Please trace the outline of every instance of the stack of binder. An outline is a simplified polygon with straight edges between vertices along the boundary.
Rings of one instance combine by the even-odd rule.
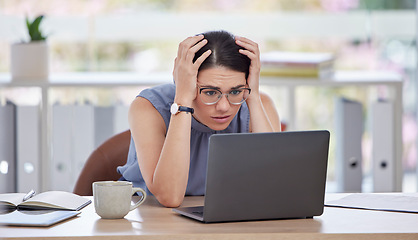
[[[300,52],[284,52],[274,51],[276,52],[271,52],[261,55],[261,75],[264,76],[291,77],[301,77],[319,79],[327,79],[332,77],[334,73],[334,55],[330,53],[322,53]]]
[[[39,191],[40,189],[40,119],[39,105],[30,106],[26,105],[17,105],[11,102],[4,105],[0,105],[0,193],[27,192],[32,189]]]
[[[68,105],[56,104],[52,106],[51,143],[51,156],[49,172],[41,172],[41,114],[39,105],[18,105],[8,102],[0,105],[0,193],[28,192],[33,189],[37,192],[41,192],[41,178],[42,174],[48,174],[51,180],[47,185],[49,189],[66,191],[71,192],[76,181],[89,155],[100,145],[110,137],[129,128],[128,123],[128,106],[121,104],[103,107],[90,104],[72,104]]]

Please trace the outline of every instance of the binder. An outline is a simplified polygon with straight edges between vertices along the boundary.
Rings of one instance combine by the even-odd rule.
[[[72,161],[73,157],[72,144],[72,117],[73,105],[63,105],[57,104],[52,106],[52,142],[51,175],[51,179],[50,184],[51,190],[72,191]]]
[[[72,145],[73,152],[72,167],[72,190],[76,182],[87,159],[94,149],[94,106],[87,104],[89,105],[73,105],[73,117],[72,121],[73,123],[72,128],[73,132]]]
[[[129,129],[128,114],[129,110],[129,106],[122,104],[116,104],[114,107],[114,131],[113,135],[124,131],[128,129]]]
[[[0,193],[11,193],[16,192],[16,165],[15,132],[16,128],[15,123],[16,107],[12,102],[8,102],[4,105],[0,105]]]
[[[335,105],[336,148],[336,173],[337,190],[340,192],[361,192],[362,188],[362,180],[363,176],[362,171],[362,145],[361,147],[363,130],[363,110],[361,102],[354,101],[344,98],[336,98]]]
[[[373,169],[372,167],[373,183],[373,192],[388,192],[395,191],[395,172],[394,127],[394,104],[389,101],[377,101],[372,106],[372,139],[373,143],[372,154]]]
[[[94,118],[95,140],[95,148],[96,148],[109,138],[114,135],[115,131],[114,126],[114,107],[112,106],[105,106],[107,107],[99,106],[95,106],[94,109]]]
[[[39,106],[16,106],[16,131],[17,153],[17,192],[28,192],[32,189],[39,193],[41,189],[40,181],[41,175],[40,148],[41,150],[40,137],[40,117]]]

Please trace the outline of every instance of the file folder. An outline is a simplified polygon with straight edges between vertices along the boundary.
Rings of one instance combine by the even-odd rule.
[[[363,108],[360,102],[355,101],[344,98],[336,98],[335,104],[336,148],[336,171],[335,171],[337,186],[337,190],[340,192],[362,192],[362,180],[363,176],[362,171],[362,145],[361,147],[363,131]]]
[[[62,105],[58,104],[53,106],[52,113],[52,143],[51,176],[51,180],[50,184],[51,190],[72,191],[72,161],[73,157],[72,144],[72,117],[73,105]]]
[[[95,148],[96,148],[109,138],[114,135],[115,130],[114,129],[114,107],[112,106],[105,106],[107,107],[99,106],[95,106],[94,111],[94,115],[95,121],[94,119],[95,133]]]
[[[372,138],[373,144],[372,155],[373,169],[372,167],[373,183],[373,192],[390,192],[395,191],[395,161],[394,138],[394,104],[389,101],[377,101],[372,106]]]
[[[40,141],[40,111],[39,106],[16,106],[16,119],[17,165],[17,192],[28,192],[33,189],[37,192],[41,191],[40,180],[41,177],[40,168],[41,170],[40,153],[41,146]]]
[[[129,129],[128,117],[129,107],[129,106],[122,104],[116,104],[114,107],[114,133],[112,134],[116,134],[124,131],[128,129]]]
[[[73,135],[72,144],[73,152],[72,179],[72,188],[73,188],[89,155],[94,151],[94,107],[89,104],[85,105],[74,105],[73,110]]]
[[[12,102],[8,102],[4,105],[0,105],[0,193],[11,193],[16,192],[16,161],[15,130],[16,130],[15,123],[16,107]]]

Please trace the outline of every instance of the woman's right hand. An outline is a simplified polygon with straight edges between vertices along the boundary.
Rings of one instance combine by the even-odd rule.
[[[211,54],[211,50],[206,50],[193,64],[193,60],[196,52],[202,48],[207,42],[203,35],[198,35],[196,36],[189,37],[180,43],[179,46],[177,55],[174,66],[173,75],[174,81],[176,85],[176,93],[175,102],[187,106],[191,106],[193,100],[196,98],[197,94],[196,87],[197,89],[197,78],[198,70],[203,61]]]

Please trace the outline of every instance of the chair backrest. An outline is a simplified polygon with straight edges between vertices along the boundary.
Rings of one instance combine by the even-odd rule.
[[[117,180],[122,176],[117,172],[116,168],[125,164],[127,159],[131,137],[130,129],[125,131],[113,136],[107,140],[91,153],[84,166],[77,181],[73,191],[76,194],[83,196],[92,196],[92,183],[96,181]]]

